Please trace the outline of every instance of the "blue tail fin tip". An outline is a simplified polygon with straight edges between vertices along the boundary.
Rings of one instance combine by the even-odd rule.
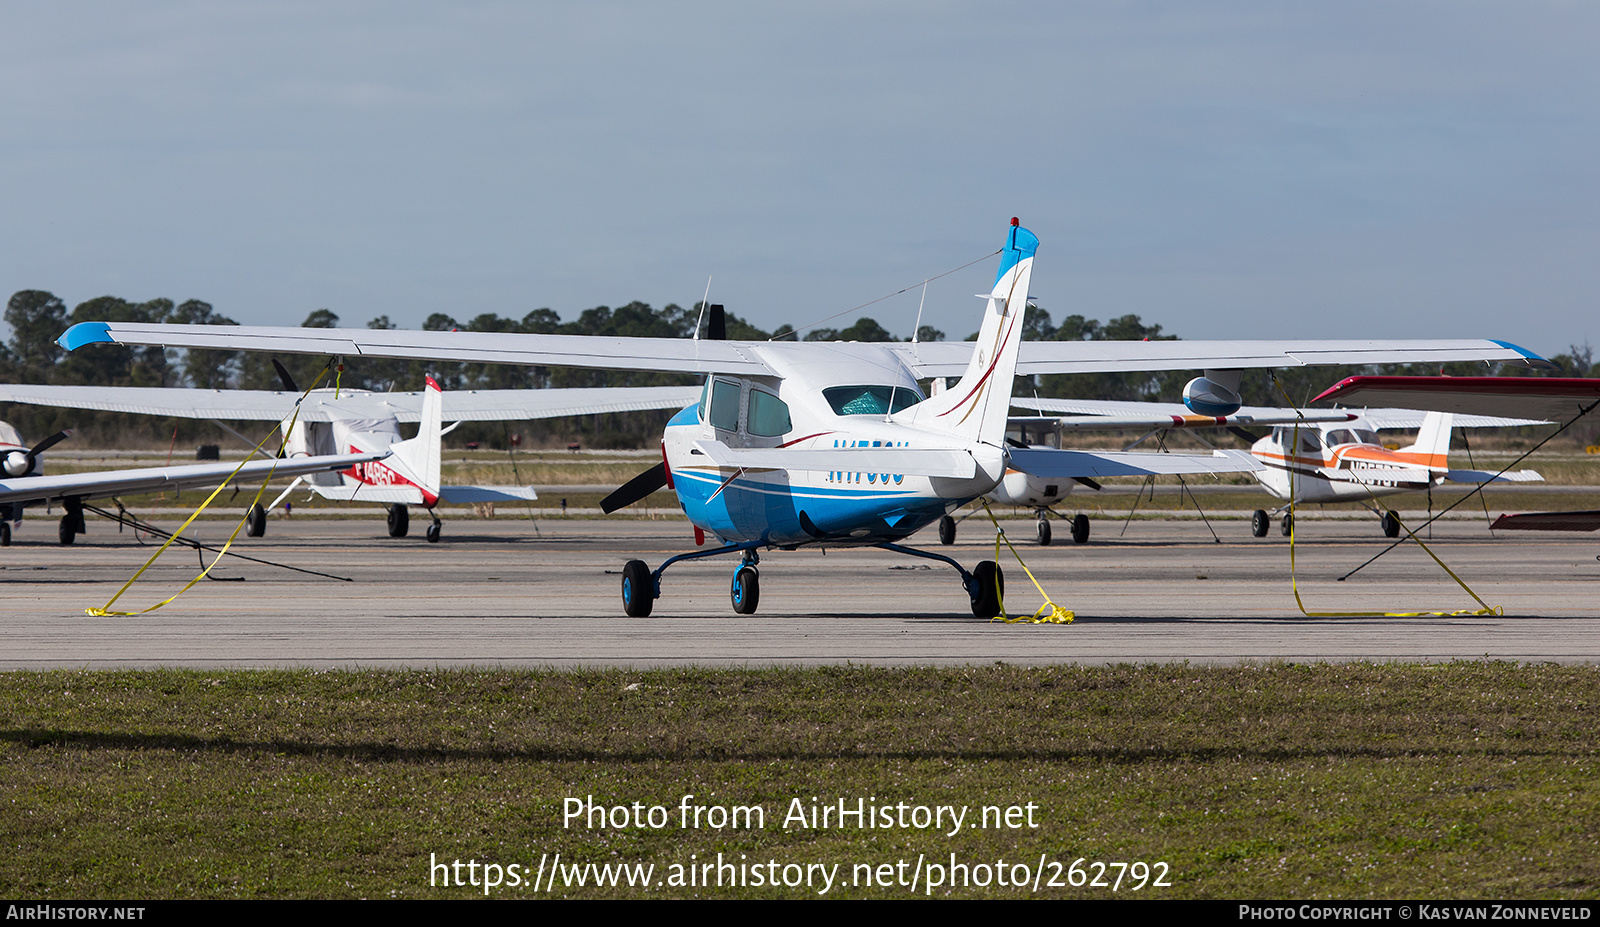
[[[1002,258],[995,281],[996,285],[1003,279],[1008,271],[1023,260],[1034,256],[1039,242],[1037,237],[1029,230],[1021,227],[1017,218],[1013,217],[1006,244],[1001,254]]]

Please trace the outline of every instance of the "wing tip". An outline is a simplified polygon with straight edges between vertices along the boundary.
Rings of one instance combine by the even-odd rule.
[[[57,339],[57,343],[69,352],[87,344],[98,343],[115,343],[113,338],[109,335],[109,322],[82,322],[73,325]]]

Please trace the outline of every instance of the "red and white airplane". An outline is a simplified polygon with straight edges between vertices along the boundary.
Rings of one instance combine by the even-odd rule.
[[[302,481],[310,491],[329,500],[383,504],[391,538],[408,534],[410,506],[458,505],[531,500],[538,498],[532,487],[441,485],[440,473],[442,422],[446,416],[453,421],[512,421],[627,411],[680,408],[698,398],[700,387],[598,388],[525,390],[442,391],[430,376],[425,391],[388,393],[326,388],[313,389],[302,398],[298,390],[275,391],[73,386],[0,386],[0,402],[210,420],[220,425],[227,421],[280,421],[287,434],[285,453],[292,459],[340,453],[380,454],[387,449],[414,446],[401,440],[400,423],[419,423],[416,453],[393,459],[373,458],[334,470],[318,470],[295,474],[296,481],[268,505],[252,507],[246,528],[250,537],[265,534],[266,512],[279,505]],[[430,543],[439,540],[442,524],[435,514],[425,534]],[[289,427],[298,400],[300,412]]]

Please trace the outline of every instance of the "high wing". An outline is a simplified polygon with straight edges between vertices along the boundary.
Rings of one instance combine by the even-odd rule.
[[[1180,403],[1168,403],[1014,397],[1011,404],[1016,407],[1064,414],[1058,421],[1063,428],[1102,429],[1137,428],[1187,428],[1341,422],[1363,419],[1378,430],[1420,428],[1426,412],[1409,409],[1388,408],[1353,410],[1304,409],[1297,414],[1295,410],[1270,407],[1241,407],[1236,413],[1226,416],[1195,415]],[[1454,418],[1454,427],[1508,427],[1549,424],[1542,420],[1484,415],[1457,414]]]
[[[1335,401],[1347,404],[1366,402],[1403,405],[1412,408],[1448,412],[1470,412],[1512,416],[1529,416],[1564,422],[1600,403],[1600,378],[1494,377],[1390,377],[1361,376],[1344,379],[1312,401]]]
[[[389,452],[249,461],[241,467],[236,464],[205,464],[59,475],[35,476],[0,480],[0,503],[34,503],[70,498],[78,499],[214,485],[232,476],[240,481],[266,477],[290,477],[332,470],[342,470],[357,464],[386,458]]]
[[[758,355],[759,342],[565,335],[197,325],[83,321],[69,328],[57,341],[68,350],[95,343],[291,353],[694,373],[699,374],[776,375]],[[1469,339],[1432,340],[1060,342],[1022,342],[1017,375],[1145,370],[1295,367],[1314,364],[1440,363],[1454,361],[1506,361],[1538,366],[1549,363],[1510,342]],[[919,377],[960,376],[970,364],[973,343],[830,344],[830,348],[875,357],[891,351]]]
[[[291,414],[301,394],[282,391],[115,387],[0,385],[0,402],[224,421],[277,421]],[[445,391],[442,417],[452,421],[527,420],[615,412],[682,408],[698,400],[701,386],[677,387],[591,388]],[[393,419],[411,424],[420,420],[424,392],[377,392],[320,388],[309,392],[300,407],[300,421],[315,422]]]

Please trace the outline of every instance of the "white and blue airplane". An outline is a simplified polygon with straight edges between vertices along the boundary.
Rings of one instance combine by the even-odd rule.
[[[990,560],[970,571],[948,556],[901,546],[907,537],[996,486],[1009,468],[1043,478],[1069,479],[1148,474],[1250,472],[1262,466],[1245,451],[1216,451],[1209,455],[1009,448],[1004,434],[1015,375],[1123,370],[1203,369],[1184,394],[1196,414],[1226,415],[1239,405],[1238,384],[1243,369],[1321,364],[1431,363],[1460,360],[1544,363],[1516,345],[1488,340],[1200,342],[1020,342],[1038,238],[1012,220],[976,343],[878,343],[758,342],[518,334],[170,325],[106,322],[79,323],[58,340],[68,350],[92,343],[385,357],[698,373],[706,376],[700,400],[671,419],[662,440],[663,461],[611,495],[603,507],[614,511],[665,485],[674,490],[700,541],[714,537],[717,546],[673,556],[654,569],[639,559],[627,562],[620,585],[626,614],[647,616],[662,593],[662,574],[679,561],[726,554],[740,555],[729,590],[735,612],[754,613],[759,597],[759,551],[813,547],[873,547],[947,563],[959,572],[976,617],[996,616],[1003,591],[1003,572]],[[957,384],[929,398],[918,380],[959,375]]]

